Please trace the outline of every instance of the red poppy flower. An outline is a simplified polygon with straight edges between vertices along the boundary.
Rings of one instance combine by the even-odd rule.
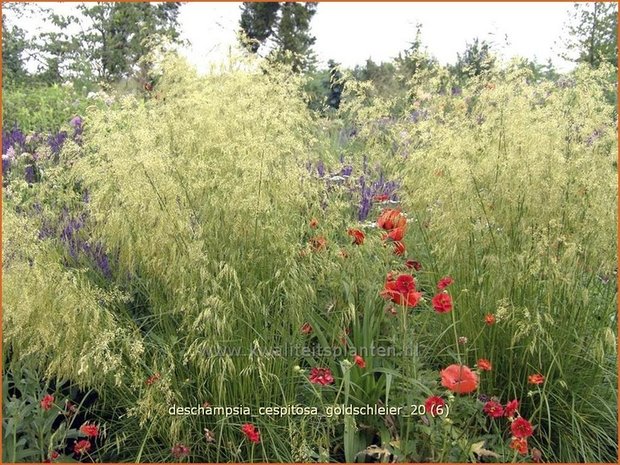
[[[304,334],[310,334],[314,331],[313,330],[312,326],[308,323],[304,323],[301,328],[301,333]]]
[[[401,305],[405,305],[408,307],[415,307],[419,302],[421,298],[421,293],[415,291],[415,282],[413,276],[406,274],[401,274],[395,280],[391,273],[389,273],[385,282],[384,289],[379,293],[382,297],[391,299],[395,303]]]
[[[470,393],[476,390],[478,386],[478,377],[468,366],[453,364],[441,371],[441,384],[453,392],[460,394],[465,394]]]
[[[405,263],[406,267],[410,269],[414,269],[414,270],[418,271],[422,269],[422,265],[417,261],[412,259],[408,259]]]
[[[528,451],[528,448],[527,439],[523,438],[513,438],[509,446],[511,449],[515,450],[522,455],[527,455]]]
[[[147,386],[150,386],[160,379],[161,375],[158,373],[156,373],[147,378],[146,382]]]
[[[441,397],[437,396],[432,396],[427,398],[424,405],[427,413],[434,417],[435,416],[439,415],[438,409],[445,406],[445,401]]]
[[[315,229],[317,228],[319,223],[317,219],[316,218],[312,218],[309,224],[310,228]]]
[[[405,234],[406,230],[406,226],[407,225],[392,229],[389,233],[385,234],[383,237],[384,240],[389,239],[393,241],[401,241],[403,238]]]
[[[492,365],[490,361],[482,358],[477,361],[477,367],[482,371],[491,371],[492,369]]]
[[[492,314],[487,314],[485,317],[485,323],[490,326],[496,323],[496,319],[494,315]]]
[[[77,441],[74,445],[74,453],[81,455],[88,452],[91,448],[91,444],[89,440],[83,439],[84,440]]]
[[[454,282],[452,278],[448,276],[446,277],[441,278],[437,285],[437,287],[439,290],[443,290]]]
[[[453,307],[452,303],[452,299],[450,295],[446,293],[442,293],[435,295],[432,299],[432,304],[435,311],[439,313],[446,313],[451,311]]]
[[[54,396],[50,395],[51,394],[46,394],[40,402],[40,405],[43,410],[48,411],[52,408],[54,401]]]
[[[378,218],[377,223],[378,227],[388,231],[405,225],[407,221],[405,216],[403,215],[401,211],[392,209],[385,209]]]
[[[60,453],[56,451],[52,451],[50,454],[49,459],[48,459],[44,462],[49,463],[59,458],[60,454]]]
[[[516,400],[512,400],[507,403],[504,409],[504,413],[506,417],[510,417],[509,418],[514,416],[519,406],[519,402],[515,399]]]
[[[310,382],[315,384],[326,385],[331,384],[335,381],[331,372],[328,368],[312,368],[309,378]]]
[[[365,233],[359,229],[349,228],[347,231],[348,235],[352,236],[353,238],[353,243],[356,245],[361,245],[364,243],[365,237]]]
[[[325,238],[321,236],[316,236],[310,239],[310,243],[312,247],[315,251],[319,251],[325,248],[327,242]]]
[[[511,430],[514,436],[518,438],[525,438],[531,436],[533,433],[533,429],[531,423],[527,420],[521,417],[519,417],[512,422],[511,426]]]
[[[499,418],[504,416],[504,409],[502,405],[498,402],[494,401],[489,401],[484,404],[483,410],[486,414],[493,418]]]
[[[376,202],[385,202],[389,200],[389,195],[387,194],[381,194],[373,196],[372,200]]]
[[[80,431],[84,434],[89,437],[97,437],[99,434],[99,428],[95,425],[94,425],[85,424],[80,427]]]
[[[398,242],[394,242],[394,254],[401,256],[406,252],[406,248],[404,244],[405,243],[400,242],[396,241]]]
[[[180,459],[189,455],[190,451],[189,447],[188,447],[183,444],[179,443],[172,447],[171,453],[175,459]]]
[[[260,433],[253,424],[247,423],[242,426],[242,431],[251,442],[255,443],[259,443],[260,441]]]
[[[366,367],[366,365],[365,361],[361,356],[357,355],[355,355],[354,358],[354,362],[358,367],[362,368],[362,369]]]
[[[545,379],[545,377],[541,374],[533,374],[528,377],[528,382],[531,384],[539,385],[544,383]]]

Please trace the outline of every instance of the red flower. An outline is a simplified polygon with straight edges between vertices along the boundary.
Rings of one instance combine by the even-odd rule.
[[[310,382],[316,384],[325,385],[332,384],[334,381],[331,371],[327,368],[312,368],[309,378]]]
[[[439,290],[443,290],[454,282],[452,278],[448,276],[446,277],[441,278],[437,285],[437,287]]]
[[[357,366],[361,368],[365,368],[366,366],[365,360],[360,356],[359,355],[355,355],[354,358],[354,362]]]
[[[312,218],[309,224],[310,228],[315,229],[317,228],[319,222],[318,221],[316,218]]]
[[[404,243],[397,241],[398,242],[394,242],[394,254],[395,254],[399,256],[405,255],[404,254],[406,250]]]
[[[146,382],[147,386],[151,386],[152,385],[161,378],[161,375],[158,373],[156,373],[147,378]]]
[[[415,283],[413,276],[406,274],[399,275],[395,280],[390,272],[385,281],[384,289],[379,293],[382,297],[391,299],[395,303],[401,305],[405,305],[408,307],[414,307],[418,304],[422,293],[416,292]]]
[[[496,319],[494,315],[492,314],[487,314],[485,317],[485,323],[490,326],[494,325],[496,323]]]
[[[85,424],[81,426],[80,431],[84,434],[89,437],[97,437],[99,434],[99,428],[95,425],[94,425]]]
[[[251,442],[255,443],[259,443],[260,441],[260,433],[253,424],[247,423],[242,426],[242,431]]]
[[[315,251],[319,251],[325,248],[327,243],[326,239],[322,236],[316,236],[310,239],[310,243],[312,247]]]
[[[54,401],[54,396],[50,395],[51,394],[46,394],[40,402],[40,405],[43,410],[48,411],[52,408]]]
[[[492,365],[490,361],[486,359],[479,359],[477,362],[477,367],[482,371],[491,371],[492,369]]]
[[[437,396],[432,396],[427,398],[424,405],[427,413],[434,417],[435,416],[439,415],[438,409],[445,406],[445,401],[441,397]]]
[[[179,443],[172,447],[171,452],[173,456],[175,459],[179,459],[188,456],[190,452],[189,448],[183,444]]]
[[[77,441],[74,445],[74,453],[81,455],[88,452],[91,448],[91,444],[89,440],[83,439],[84,440]]]
[[[313,330],[312,326],[308,323],[307,322],[303,324],[301,328],[301,333],[304,334],[310,334],[314,331]]]
[[[531,384],[539,385],[544,383],[545,379],[545,377],[541,374],[533,374],[528,377],[528,382]]]
[[[389,195],[387,194],[381,194],[373,196],[372,200],[376,202],[385,202],[389,200]]]
[[[354,241],[353,240],[353,244],[357,245],[361,245],[364,243],[365,237],[365,233],[359,229],[349,228],[347,231],[348,235],[352,236]]]
[[[441,371],[441,385],[456,393],[463,394],[471,393],[476,390],[478,386],[478,376],[465,365],[461,365],[453,364]]]
[[[489,401],[484,404],[483,410],[486,414],[493,418],[499,418],[504,416],[504,410],[503,406],[499,403],[495,401]]]
[[[407,221],[405,216],[398,210],[390,209],[385,209],[378,218],[377,223],[378,227],[385,230],[390,231],[394,229],[405,225]]]
[[[533,429],[531,423],[527,420],[521,417],[519,417],[512,422],[511,426],[511,430],[514,436],[518,438],[525,438],[531,436],[533,433]]]
[[[393,241],[401,241],[403,238],[405,234],[406,230],[406,225],[393,229],[383,236],[383,240],[389,239]]]
[[[450,295],[446,293],[442,293],[435,295],[432,299],[432,305],[436,312],[441,313],[446,313],[451,311],[453,306],[452,305],[452,299]]]
[[[52,451],[48,459],[44,460],[44,463],[50,463],[55,460],[59,458],[60,454],[56,451]]]
[[[421,270],[422,269],[422,265],[417,261],[412,259],[408,259],[405,263],[406,267],[410,269],[414,269],[417,271]]]
[[[507,403],[504,409],[504,413],[506,417],[513,417],[515,414],[519,406],[519,402],[515,399],[516,400],[512,400]]]
[[[515,450],[522,455],[527,455],[528,451],[528,448],[527,439],[523,438],[513,438],[509,446],[511,449]]]

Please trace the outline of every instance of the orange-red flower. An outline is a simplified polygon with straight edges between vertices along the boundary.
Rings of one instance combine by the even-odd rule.
[[[519,406],[519,401],[515,399],[510,401],[506,404],[504,411],[505,416],[510,418],[513,417],[516,413]]]
[[[311,372],[309,378],[310,382],[315,384],[326,385],[331,384],[335,381],[331,372],[328,368],[315,368],[317,367],[311,369]]]
[[[443,293],[438,294],[433,297],[431,302],[435,311],[439,313],[446,313],[451,311],[453,307],[452,303],[452,299],[450,295],[442,292]]]
[[[326,239],[322,236],[316,236],[310,239],[310,244],[315,251],[319,251],[325,249],[327,243]]]
[[[366,363],[364,359],[359,355],[355,355],[354,358],[354,362],[357,366],[361,368],[365,368],[366,367]]]
[[[531,384],[539,385],[544,383],[545,379],[545,377],[541,374],[533,374],[528,377],[528,382]]]
[[[406,248],[403,242],[402,242],[396,241],[398,242],[394,242],[394,254],[401,256],[405,254]]]
[[[40,406],[43,410],[48,411],[52,408],[54,401],[54,396],[50,395],[51,394],[46,394],[42,399],[40,402]]]
[[[486,402],[483,408],[483,411],[492,418],[499,418],[504,416],[504,409],[502,405],[498,402],[491,400]]]
[[[398,227],[391,230],[386,234],[383,237],[384,240],[389,239],[393,241],[401,241],[403,238],[405,234],[406,230],[406,225],[403,226],[399,227]]]
[[[476,390],[478,386],[478,377],[468,366],[453,364],[441,371],[441,385],[454,392],[460,394],[465,394],[470,393]]]
[[[303,324],[301,328],[301,333],[304,334],[310,334],[314,331],[313,330],[312,326],[308,323],[307,322]]]
[[[492,370],[492,366],[491,362],[487,359],[480,358],[477,362],[477,367],[482,371],[490,371]]]
[[[80,431],[84,434],[89,437],[97,437],[99,434],[99,428],[95,425],[94,425],[85,424],[80,427]]]
[[[364,243],[365,237],[365,233],[359,229],[349,228],[347,232],[349,236],[353,237],[353,243],[356,245],[361,245]]]
[[[390,197],[389,196],[388,194],[379,194],[374,196],[373,196],[372,200],[376,202],[384,202],[388,201]]]
[[[511,424],[511,430],[514,436],[518,438],[525,438],[531,436],[533,433],[533,429],[531,423],[527,420],[522,417],[515,419]]]
[[[412,259],[408,259],[405,263],[406,267],[410,269],[414,269],[414,270],[418,271],[422,269],[422,265],[417,261]]]
[[[385,281],[384,289],[379,293],[382,297],[391,299],[392,302],[409,307],[415,307],[419,302],[421,298],[421,293],[417,292],[415,286],[415,282],[413,276],[406,274],[401,274],[394,279],[393,275],[389,273]]]
[[[509,446],[511,449],[515,450],[522,455],[527,455],[528,451],[528,448],[527,439],[523,438],[513,438]]]
[[[260,433],[253,424],[247,423],[242,426],[242,431],[251,442],[255,443],[259,443],[260,441]]]
[[[309,224],[310,228],[315,229],[317,228],[319,223],[317,219],[316,218],[312,218]]]
[[[407,221],[405,216],[403,215],[401,211],[393,209],[385,209],[380,215],[377,221],[377,224],[379,228],[389,231],[399,227],[405,226]]]
[[[88,452],[91,448],[91,444],[89,440],[83,439],[84,440],[77,441],[74,445],[74,453],[81,455]]]
[[[432,396],[427,398],[425,402],[425,409],[427,413],[434,417],[438,415],[438,411],[441,407],[445,406],[445,401],[441,397],[437,396]]]
[[[439,290],[443,290],[454,282],[453,278],[452,278],[448,276],[441,278],[437,285],[437,287]]]
[[[485,317],[485,323],[490,326],[496,323],[496,317],[492,314],[487,314]]]

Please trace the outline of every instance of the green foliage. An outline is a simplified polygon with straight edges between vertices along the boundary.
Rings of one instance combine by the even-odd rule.
[[[458,80],[462,82],[473,77],[481,76],[491,71],[495,64],[496,58],[492,50],[491,44],[485,40],[480,41],[476,36],[472,43],[467,43],[466,48],[462,55],[457,53],[457,61],[453,67],[452,70]]]

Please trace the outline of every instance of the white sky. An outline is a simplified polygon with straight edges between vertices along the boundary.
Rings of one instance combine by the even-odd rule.
[[[518,54],[544,62],[549,58],[563,71],[571,66],[559,58],[561,31],[573,4],[568,2],[491,3],[423,2],[402,3],[388,2],[353,3],[330,2],[319,4],[311,25],[316,41],[314,49],[322,65],[331,58],[347,67],[365,63],[368,57],[377,62],[389,60],[408,47],[415,37],[415,24],[422,23],[422,40],[428,51],[443,63],[454,63],[458,52],[463,52],[466,43],[476,37],[493,41],[506,59]],[[181,6],[179,18],[183,37],[191,42],[191,46],[183,50],[183,54],[203,72],[213,63],[224,60],[230,47],[236,46],[236,34],[240,12],[240,2],[191,2]],[[46,29],[45,18],[33,18],[19,23],[27,30]],[[47,3],[43,5],[64,13],[71,12],[76,2]]]

